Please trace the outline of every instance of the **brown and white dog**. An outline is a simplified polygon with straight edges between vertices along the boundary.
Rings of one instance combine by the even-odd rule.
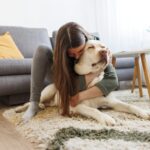
[[[83,116],[92,118],[96,120],[100,123],[104,125],[114,125],[115,123],[115,119],[114,119],[110,116],[104,113],[97,109],[98,108],[105,106],[113,109],[116,111],[120,111],[133,114],[141,118],[146,119],[150,119],[150,112],[146,110],[144,110],[133,105],[125,103],[115,98],[112,91],[108,96],[105,97],[103,96],[85,100],[79,103],[77,106],[73,107],[70,106],[70,110],[71,112],[83,115]],[[104,71],[104,70],[107,66],[109,62],[109,56],[107,48],[99,41],[91,40],[89,40],[86,44],[83,55],[81,56],[79,61],[75,65],[75,70],[77,74],[84,75],[90,73],[99,73],[99,76],[94,79],[88,86],[87,88],[89,88],[93,86],[98,82],[103,79]],[[58,106],[58,98],[59,94],[54,84],[51,84],[46,87],[42,91],[40,100],[39,107],[44,109],[45,107],[44,102],[47,101],[49,106]],[[17,113],[25,110],[29,104],[29,103],[26,104],[16,109]]]

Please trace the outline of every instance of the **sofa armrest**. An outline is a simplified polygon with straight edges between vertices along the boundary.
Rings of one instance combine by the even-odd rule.
[[[129,57],[125,58],[117,58],[116,60],[116,64],[115,66],[118,78],[119,81],[128,81],[133,79],[134,65],[134,58],[132,57]]]
[[[127,68],[125,69],[130,68],[134,68],[134,58],[132,57],[128,57],[126,58],[117,58],[116,61],[116,65],[115,67],[116,69],[120,69]]]
[[[27,58],[19,60],[11,59],[0,59],[0,76],[9,75],[17,75],[26,74],[30,74],[31,72],[31,70],[32,58]]]

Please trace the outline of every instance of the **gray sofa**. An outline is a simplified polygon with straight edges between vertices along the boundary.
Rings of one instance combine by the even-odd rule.
[[[8,31],[10,32],[16,44],[24,56],[26,58],[22,60],[6,59],[0,59],[0,102],[3,102],[8,105],[14,105],[23,103],[29,101],[30,85],[30,77],[31,71],[32,57],[38,46],[42,45],[46,45],[53,48],[55,44],[56,34],[56,32],[53,32],[51,38],[49,38],[47,30],[44,28],[34,28],[18,27],[4,26],[0,26],[0,35]],[[124,58],[120,59],[117,59],[116,66],[118,76],[120,81],[128,80],[132,80],[134,62],[133,58],[128,58],[122,59]],[[96,38],[98,39],[97,35],[96,33]]]
[[[0,35],[1,35],[6,32],[10,32],[16,44],[22,53],[25,58],[23,60],[7,59],[0,59],[0,101],[4,102],[5,104],[12,105],[23,103],[29,100],[30,84],[30,78],[31,70],[32,58],[35,51],[39,45],[46,45],[50,47],[52,47],[51,46],[47,30],[44,28],[34,28],[18,27],[4,26],[0,26]]]

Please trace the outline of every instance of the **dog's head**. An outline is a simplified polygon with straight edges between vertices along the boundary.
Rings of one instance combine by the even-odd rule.
[[[107,48],[99,41],[95,40],[91,40],[87,41],[87,42],[85,46],[84,51],[78,62],[76,63],[74,69],[77,74],[83,75],[91,73],[99,72],[104,70],[108,64],[109,62],[109,52]]]

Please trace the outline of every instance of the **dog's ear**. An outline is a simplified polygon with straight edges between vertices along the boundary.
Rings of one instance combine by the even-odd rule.
[[[94,48],[94,41],[93,40],[89,40],[86,44],[85,49],[89,49]]]

